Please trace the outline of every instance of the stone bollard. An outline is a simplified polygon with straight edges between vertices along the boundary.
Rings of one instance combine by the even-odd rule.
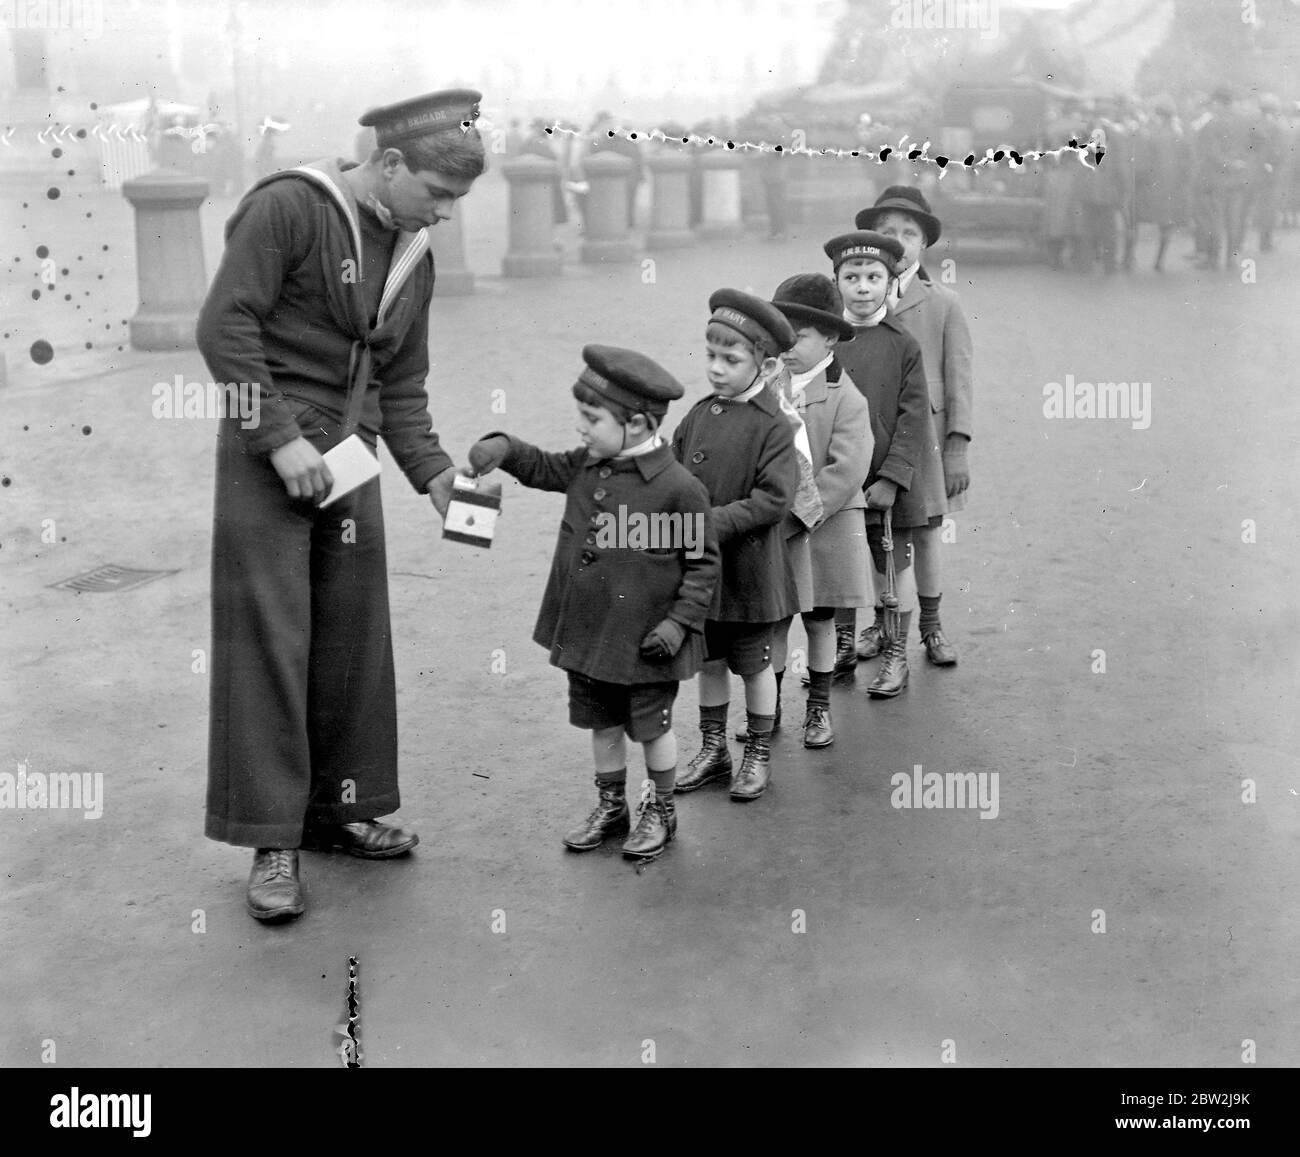
[[[696,238],[690,227],[690,181],[692,162],[690,154],[669,146],[649,158],[648,166],[652,176],[652,206],[651,227],[644,241],[647,249],[662,249],[686,247],[696,244]]]
[[[737,238],[743,235],[740,189],[740,170],[741,160],[737,153],[724,147],[715,147],[699,159],[703,178],[702,220],[697,231],[700,238],[715,239]]]
[[[562,254],[555,245],[554,234],[555,206],[552,191],[558,179],[559,167],[556,161],[531,154],[526,154],[502,164],[502,172],[509,185],[509,247],[501,265],[504,277],[534,277],[558,275],[562,269]]]
[[[435,266],[434,296],[457,296],[470,295],[475,292],[475,281],[473,273],[467,269],[464,254],[463,214],[464,209],[463,200],[457,202],[450,219],[441,221],[428,229]]]
[[[758,150],[746,150],[741,157],[740,193],[743,225],[746,230],[766,234],[770,232],[767,200],[762,167],[764,159]]]
[[[144,350],[171,350],[196,347],[195,327],[207,289],[199,209],[208,194],[208,181],[172,170],[158,169],[123,182],[122,193],[134,208],[139,306],[128,327],[133,348]]]
[[[579,256],[584,263],[633,261],[637,253],[628,231],[627,190],[632,164],[628,157],[606,152],[590,156],[584,163],[584,176],[590,187],[586,202],[585,233]]]

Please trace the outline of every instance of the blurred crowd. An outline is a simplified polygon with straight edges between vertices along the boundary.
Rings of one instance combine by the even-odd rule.
[[[1300,102],[1283,102],[1272,93],[1242,100],[1224,86],[1181,108],[1171,97],[1159,96],[1145,102],[1122,98],[1107,102],[1082,101],[1063,105],[1049,135],[1058,143],[1073,138],[1105,150],[1096,172],[1089,172],[1072,153],[1045,160],[1042,231],[1050,261],[1058,267],[1132,269],[1140,223],[1149,223],[1159,231],[1153,268],[1163,270],[1172,237],[1181,230],[1192,237],[1193,247],[1183,255],[1205,270],[1223,268],[1243,254],[1249,231],[1257,232],[1259,252],[1271,251],[1277,227],[1295,224],[1300,211],[1300,172],[1293,157],[1300,134]]]

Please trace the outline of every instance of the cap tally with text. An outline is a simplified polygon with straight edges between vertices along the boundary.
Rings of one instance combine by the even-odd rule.
[[[713,293],[707,302],[711,311],[710,324],[720,324],[736,331],[751,342],[764,341],[775,346],[777,352],[785,352],[794,346],[797,338],[790,323],[782,313],[769,303],[755,296],[734,289],[724,288]]]
[[[394,104],[369,110],[359,118],[359,125],[375,128],[378,147],[389,147],[436,132],[474,122],[478,116],[482,93],[471,89],[447,89]]]
[[[891,275],[896,272],[897,264],[902,258],[904,253],[902,245],[894,239],[876,232],[860,230],[835,237],[825,244],[824,250],[831,259],[836,272],[848,260],[858,259],[878,261],[885,266]]]
[[[628,349],[592,344],[582,348],[582,358],[586,364],[577,381],[594,390],[602,396],[634,412],[644,412],[661,418],[666,414],[670,400],[680,399],[684,393],[683,386],[651,358]]]
[[[926,238],[926,247],[933,245],[941,236],[941,226],[939,220],[932,212],[928,201],[920,190],[911,186],[894,185],[886,188],[871,207],[861,210],[855,217],[855,227],[860,230],[874,230],[882,216],[891,211],[906,213],[914,218],[921,226]]]

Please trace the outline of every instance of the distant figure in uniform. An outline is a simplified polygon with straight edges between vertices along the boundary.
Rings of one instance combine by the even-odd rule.
[[[1174,101],[1169,96],[1159,96],[1152,103],[1153,120],[1140,136],[1141,179],[1138,186],[1141,219],[1154,223],[1158,230],[1158,244],[1153,270],[1162,273],[1168,244],[1174,230],[1186,217],[1186,180],[1188,172],[1185,137],[1177,119]]]
[[[1259,115],[1256,127],[1258,146],[1255,157],[1253,209],[1254,223],[1259,233],[1259,248],[1262,253],[1273,250],[1273,233],[1277,223],[1280,185],[1283,166],[1283,158],[1289,135],[1282,119],[1280,101],[1274,93],[1263,93],[1259,99]]]
[[[265,177],[246,194],[226,226],[226,251],[200,314],[196,339],[215,381],[251,383],[253,424],[233,415],[222,418],[218,436],[212,569],[213,631],[206,833],[209,838],[256,849],[247,890],[247,909],[257,920],[283,920],[304,911],[297,849],[341,850],[364,859],[387,859],[411,851],[419,836],[376,820],[398,807],[396,702],[380,486],[373,480],[321,508],[335,481],[321,454],[355,432],[372,456],[380,435],[409,483],[445,514],[456,469],[432,429],[425,383],[429,367],[427,319],[435,275],[427,228],[447,219],[485,167],[483,141],[473,125],[480,93],[453,89],[369,112],[360,121],[376,129],[377,147],[364,164],[325,160]]]
[[[1104,273],[1111,274],[1117,270],[1117,225],[1124,194],[1124,177],[1122,161],[1112,154],[1107,129],[1090,106],[1087,111],[1090,130],[1087,139],[1098,145],[1102,160],[1093,168],[1089,168],[1078,182],[1076,189],[1079,212],[1079,268],[1087,273],[1096,262],[1100,262]]]
[[[1281,173],[1279,178],[1281,219],[1284,226],[1293,227],[1300,223],[1300,164],[1295,153],[1300,146],[1300,101],[1288,102],[1284,124]]]
[[[1196,151],[1200,180],[1206,196],[1208,216],[1207,251],[1201,269],[1214,270],[1230,264],[1242,251],[1250,206],[1251,180],[1255,166],[1254,153],[1260,141],[1253,125],[1235,110],[1233,92],[1222,86],[1211,95],[1211,115],[1196,133]]]

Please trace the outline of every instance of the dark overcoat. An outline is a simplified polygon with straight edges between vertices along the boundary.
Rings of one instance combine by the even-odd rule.
[[[510,451],[500,466],[526,486],[567,494],[548,582],[532,638],[549,651],[551,664],[606,682],[625,685],[687,680],[702,667],[704,652],[702,631],[719,570],[719,552],[707,495],[702,485],[682,468],[667,445],[634,458],[594,460],[584,446],[565,452],[545,452],[509,435]],[[640,655],[641,640],[665,618],[687,628],[685,641],[675,657],[660,661]],[[657,522],[651,547],[622,532],[622,527],[649,526],[654,515],[678,516]]]
[[[783,521],[792,507],[799,478],[793,430],[770,386],[745,403],[709,395],[695,404],[675,430],[671,446],[682,465],[704,484],[713,505],[713,520],[721,550],[722,568],[708,617],[715,621],[760,623],[780,621],[798,612],[798,597],[785,555]]]
[[[900,489],[893,509],[892,524],[899,528],[928,525],[930,518],[947,513],[942,463],[931,414],[931,405],[920,346],[892,315],[885,316],[878,325],[857,327],[854,339],[836,346],[836,358],[868,401],[875,443],[867,488],[880,477],[895,482]]]

